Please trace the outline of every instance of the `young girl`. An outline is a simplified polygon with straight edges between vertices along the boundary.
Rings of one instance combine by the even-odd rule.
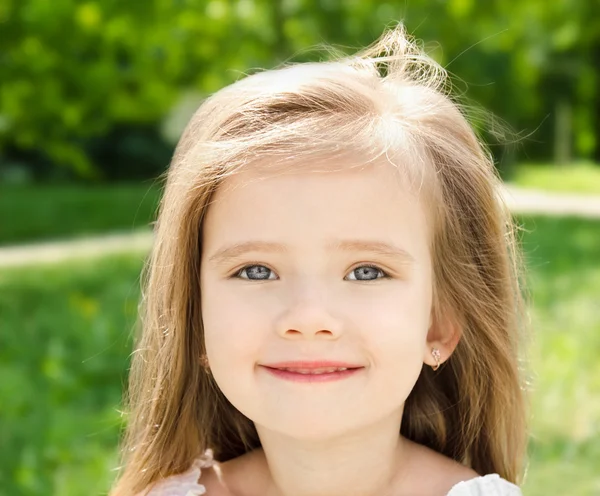
[[[518,280],[520,262],[511,217],[497,196],[499,181],[491,160],[445,87],[444,70],[426,56],[399,26],[359,54],[327,62],[297,64],[249,76],[214,94],[197,110],[178,145],[168,176],[156,229],[156,240],[144,277],[142,332],[133,360],[129,392],[130,417],[124,447],[123,470],[112,492],[113,496],[287,496],[518,495],[526,440],[524,400],[519,365],[523,305]]]

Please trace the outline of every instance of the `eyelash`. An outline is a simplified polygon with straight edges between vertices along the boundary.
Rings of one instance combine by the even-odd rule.
[[[354,271],[361,268],[371,268],[381,272],[382,276],[374,279],[368,280],[355,280],[358,282],[372,282],[377,281],[383,279],[388,279],[392,277],[389,274],[379,267],[375,265],[366,263],[366,264],[360,265],[352,269],[350,272]],[[242,267],[231,275],[230,278],[237,278],[246,280],[251,281],[266,281],[271,279],[255,279],[255,280],[243,278],[240,277],[240,274],[246,269],[257,266],[264,267],[274,272],[274,270],[267,266],[261,263],[252,263]]]

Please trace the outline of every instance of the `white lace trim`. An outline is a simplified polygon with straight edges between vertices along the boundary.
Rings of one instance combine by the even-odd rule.
[[[499,474],[489,474],[484,476],[480,476],[466,481],[462,481],[453,486],[447,496],[522,496],[522,493],[518,486],[500,477]]]
[[[211,449],[207,449],[203,456],[195,460],[189,470],[183,473],[170,476],[155,483],[151,488],[144,496],[200,496],[205,494],[206,490],[205,486],[199,483],[202,468],[208,468],[214,464],[213,453]]]

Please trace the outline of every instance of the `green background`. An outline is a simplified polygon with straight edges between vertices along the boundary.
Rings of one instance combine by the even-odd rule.
[[[144,1],[0,0],[0,262],[6,246],[150,229],[162,189],[157,177],[166,169],[181,128],[204,97],[248,73],[284,62],[321,59],[327,52],[306,50],[325,42],[348,52],[373,42],[387,26],[404,19],[409,32],[422,39],[428,52],[451,72],[456,91],[474,104],[490,110],[513,129],[514,136],[499,137],[481,123],[473,123],[490,145],[502,177],[512,185],[560,193],[600,195],[600,19],[596,0],[515,1],[435,0],[386,1],[364,0],[150,0]],[[124,424],[120,402],[132,349],[131,336],[136,316],[141,270],[146,253],[127,250],[122,255],[0,269],[0,496],[106,494],[118,463],[118,438]],[[532,412],[529,472],[523,489],[525,496],[600,495],[600,220],[521,215],[534,336],[530,357]]]

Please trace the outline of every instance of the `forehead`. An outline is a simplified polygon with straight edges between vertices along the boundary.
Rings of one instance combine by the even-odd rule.
[[[203,224],[203,242],[208,244],[246,239],[286,240],[293,244],[305,245],[316,240],[323,240],[335,237],[360,237],[401,241],[407,237],[428,239],[428,224],[420,196],[396,167],[388,163],[372,163],[355,167],[335,165],[304,167],[293,170],[270,172],[257,168],[243,170],[225,179],[215,192]]]
[[[277,159],[271,160],[267,157],[247,163],[221,181],[214,198],[215,202],[244,193],[244,189],[254,192],[271,190],[273,194],[276,190],[310,188],[316,192],[329,189],[331,194],[343,186],[352,194],[356,195],[357,191],[352,191],[352,185],[361,184],[365,195],[377,191],[406,198],[420,198],[424,193],[425,177],[425,167],[417,168],[408,156],[380,159],[369,158],[359,151],[353,152],[350,148],[330,155],[319,150],[303,152],[286,160]]]

